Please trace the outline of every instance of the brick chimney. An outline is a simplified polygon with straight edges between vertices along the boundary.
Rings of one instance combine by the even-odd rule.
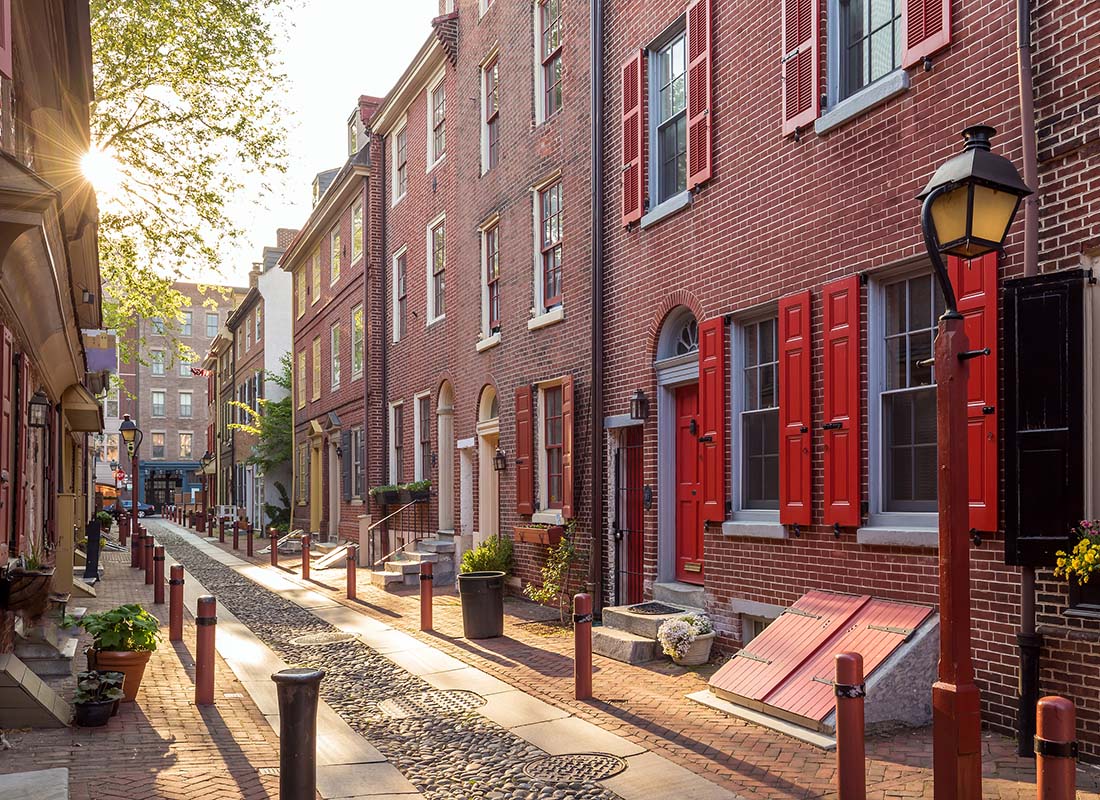
[[[249,287],[253,288],[257,287],[259,278],[262,272],[263,266],[261,262],[253,262],[251,270],[249,274]]]
[[[282,228],[278,228],[276,232],[277,241],[275,246],[278,248],[284,249],[288,247],[298,232],[298,229]]]

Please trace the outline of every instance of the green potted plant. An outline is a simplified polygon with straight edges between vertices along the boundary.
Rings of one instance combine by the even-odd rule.
[[[462,612],[464,636],[469,639],[495,638],[503,635],[503,604],[504,576],[511,570],[513,549],[511,540],[498,535],[490,538],[463,554],[457,579]]]
[[[94,518],[100,522],[102,535],[109,535],[114,519],[108,512],[101,510],[96,513]]]
[[[126,675],[123,702],[133,702],[139,689],[144,672],[152,652],[156,649],[160,637],[158,620],[137,604],[127,604],[108,611],[85,615],[78,623],[93,639],[93,644],[88,653],[89,669],[117,671]]]
[[[402,502],[409,502],[430,499],[431,480],[422,480],[409,483],[403,484],[398,487]]]
[[[715,634],[713,622],[704,614],[689,613],[663,622],[659,628],[657,638],[665,654],[670,655],[675,663],[686,666],[697,666],[707,663]]]
[[[0,583],[0,605],[9,611],[21,613],[25,619],[36,619],[45,611],[49,597],[54,568],[44,564],[40,551],[34,550],[22,555],[8,566]]]
[[[75,724],[85,727],[96,727],[105,725],[117,708],[117,704],[124,696],[125,675],[121,672],[93,670],[77,673],[77,687],[74,698],[75,714]]]
[[[384,505],[393,505],[399,503],[400,499],[398,486],[394,484],[383,485],[372,487],[369,491],[370,496],[378,502]]]

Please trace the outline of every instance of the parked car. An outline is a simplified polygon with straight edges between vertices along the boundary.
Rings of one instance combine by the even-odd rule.
[[[128,515],[132,513],[132,500],[124,500],[120,503],[116,503],[105,507],[104,510],[113,515],[116,519],[122,515]],[[138,517],[156,516],[158,512],[153,505],[143,502],[138,502]]]

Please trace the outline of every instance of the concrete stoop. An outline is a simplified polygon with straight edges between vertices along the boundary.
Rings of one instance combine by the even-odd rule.
[[[607,607],[603,609],[603,625],[592,629],[592,646],[595,653],[629,664],[642,664],[662,657],[662,651],[657,639],[657,632],[662,622],[700,609],[691,607],[675,605],[676,611],[665,614],[644,614],[634,611],[632,606]],[[672,607],[667,601],[661,601]]]
[[[456,570],[455,557],[455,535],[450,532],[439,531],[436,537],[431,539],[422,539],[411,543],[383,563],[383,569],[371,571],[371,584],[386,590],[420,586],[419,574],[423,563],[433,564],[433,586],[445,586],[454,584]]]
[[[69,776],[67,767],[49,769],[0,775],[0,797],[24,800],[69,800]]]
[[[44,618],[40,623],[26,630],[21,621],[16,626],[16,636],[14,650],[15,655],[39,677],[62,677],[70,675],[72,660],[76,656],[79,640],[78,630],[73,628],[65,628],[54,622]],[[70,610],[69,615],[78,620],[86,614],[87,608],[78,607]]]
[[[0,655],[0,716],[6,728],[38,728],[67,727],[71,718],[71,707],[12,652]],[[17,793],[11,794],[0,791],[0,797],[24,797]]]

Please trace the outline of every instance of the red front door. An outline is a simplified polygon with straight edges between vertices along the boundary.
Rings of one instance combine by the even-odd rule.
[[[701,520],[702,484],[702,455],[699,440],[699,395],[697,383],[676,389],[676,580],[702,585],[704,579],[703,562],[703,525]]]

